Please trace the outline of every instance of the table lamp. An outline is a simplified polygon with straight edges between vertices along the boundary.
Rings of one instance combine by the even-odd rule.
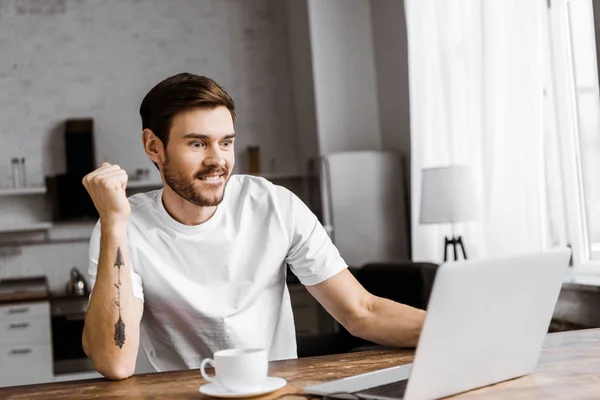
[[[468,259],[461,236],[454,236],[454,223],[473,221],[478,218],[479,209],[475,189],[474,180],[469,166],[454,165],[434,168],[426,168],[422,170],[422,183],[420,224],[434,224],[451,223],[452,237],[445,237],[444,254],[444,261],[447,261],[447,252],[449,244],[453,247],[454,255],[454,260],[458,260],[457,246],[461,247],[463,258]]]

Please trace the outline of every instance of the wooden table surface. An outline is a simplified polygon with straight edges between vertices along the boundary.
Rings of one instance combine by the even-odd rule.
[[[600,399],[600,329],[548,334],[537,371],[527,376],[469,392],[452,398],[461,399]],[[6,388],[0,389],[0,399],[29,399],[36,400],[59,399],[200,399],[205,398],[198,391],[200,385],[206,383],[200,376],[198,369],[182,371],[137,375],[125,380],[112,382],[102,379],[96,379]],[[414,352],[402,350],[382,350],[272,362],[269,375],[283,377],[288,381],[288,386],[267,396],[256,397],[257,400],[272,399],[286,393],[299,393],[305,386],[411,362]]]

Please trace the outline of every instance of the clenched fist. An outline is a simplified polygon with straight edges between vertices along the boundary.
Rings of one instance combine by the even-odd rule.
[[[82,182],[89,194],[100,216],[101,223],[111,224],[126,223],[129,217],[131,210],[129,202],[126,196],[125,190],[128,178],[127,173],[117,165],[111,165],[105,161],[99,168],[84,177]]]

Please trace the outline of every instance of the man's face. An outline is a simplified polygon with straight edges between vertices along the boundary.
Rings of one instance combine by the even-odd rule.
[[[219,107],[212,109],[193,109],[179,113],[173,119],[168,144],[165,150],[165,159],[161,166],[166,184],[181,197],[193,204],[206,207],[217,206],[223,199],[225,187],[235,163],[234,150],[234,125],[230,111],[225,107]]]

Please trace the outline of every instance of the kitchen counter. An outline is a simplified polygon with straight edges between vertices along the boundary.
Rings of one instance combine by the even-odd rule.
[[[6,304],[26,302],[47,301],[50,299],[50,292],[48,286],[47,280],[45,276],[38,276],[34,277],[5,278],[0,280],[0,304]]]
[[[52,293],[49,289],[46,276],[36,276],[34,277],[21,277],[0,279],[0,305],[7,304],[27,302],[50,301],[51,304],[60,306],[67,305],[81,309],[81,312],[85,313],[87,306],[88,296],[78,296],[61,293]]]

